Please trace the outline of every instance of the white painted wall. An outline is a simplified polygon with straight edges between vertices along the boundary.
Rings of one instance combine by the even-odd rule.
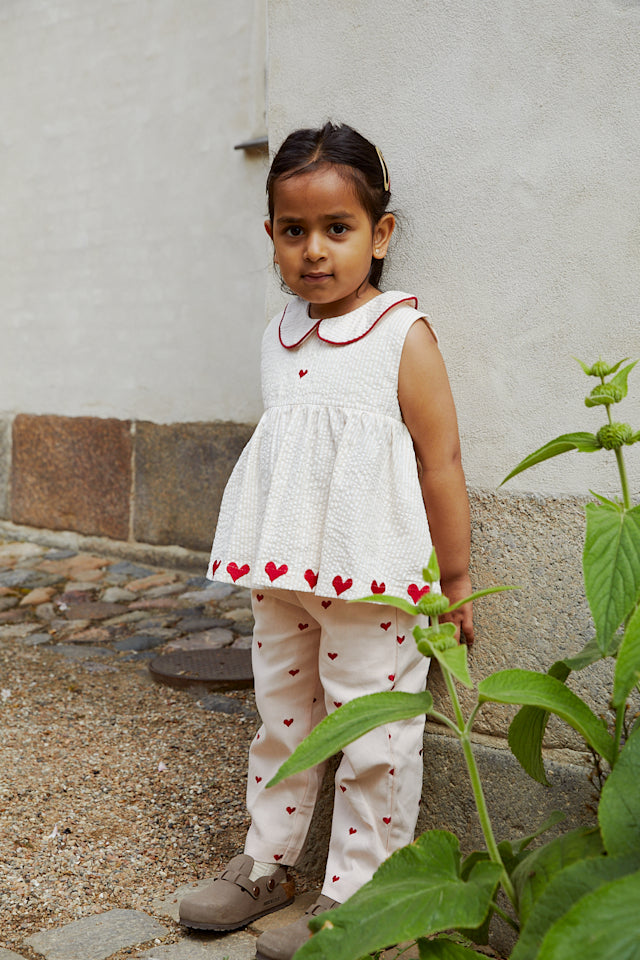
[[[341,0],[269,0],[269,128],[272,147],[297,126],[315,126],[329,118],[349,122],[381,146],[390,168],[394,201],[403,218],[403,233],[392,256],[386,286],[414,291],[437,325],[457,400],[468,480],[472,486],[492,489],[525,454],[562,432],[599,429],[603,413],[583,407],[583,397],[597,381],[587,379],[571,359],[640,357],[640,4],[635,0],[540,0],[524,4],[518,0],[450,0],[446,3],[411,0],[348,2]],[[556,494],[617,489],[612,455],[567,455],[515,478],[504,490]],[[640,429],[640,365],[630,379],[635,395],[618,408],[620,418]],[[628,448],[628,467],[633,488],[640,491],[640,447]]]
[[[157,422],[221,419],[255,420],[260,410],[256,347],[264,321],[264,289],[269,256],[263,231],[265,158],[233,150],[238,142],[264,133],[265,0],[24,0],[0,5],[0,411],[147,419]]]

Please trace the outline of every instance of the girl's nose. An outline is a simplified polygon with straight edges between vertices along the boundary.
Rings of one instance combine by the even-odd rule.
[[[310,233],[308,237],[307,244],[305,250],[305,258],[313,261],[321,259],[325,257],[324,245],[322,237],[314,233]]]

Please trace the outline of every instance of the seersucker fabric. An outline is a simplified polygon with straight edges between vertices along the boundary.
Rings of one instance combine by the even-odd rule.
[[[264,412],[250,441],[243,450],[224,491],[207,577],[252,588],[274,587],[346,599],[388,593],[416,601],[424,590],[422,570],[430,555],[431,543],[412,439],[402,419],[398,398],[398,373],[404,341],[411,326],[426,315],[416,309],[417,299],[403,292],[389,290],[344,316],[319,320],[310,319],[306,301],[296,298],[271,320],[263,336],[261,368]]]

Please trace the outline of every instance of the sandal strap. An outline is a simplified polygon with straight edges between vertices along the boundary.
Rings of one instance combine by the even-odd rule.
[[[258,884],[258,880],[254,881],[250,880],[248,876],[239,871],[226,869],[219,875],[218,879],[227,881],[236,885],[250,894],[256,901],[262,892]]]

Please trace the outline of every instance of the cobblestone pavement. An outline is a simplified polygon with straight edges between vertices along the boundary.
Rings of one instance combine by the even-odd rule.
[[[162,569],[86,552],[52,548],[27,541],[0,541],[0,718],[4,732],[0,784],[0,960],[123,960],[130,957],[168,960],[253,960],[256,936],[267,927],[296,920],[315,896],[305,891],[293,905],[245,930],[224,935],[188,933],[177,925],[178,902],[184,893],[199,887],[209,853],[196,813],[172,814],[166,811],[187,806],[184,764],[171,783],[147,787],[149,776],[136,784],[139,768],[149,757],[118,756],[129,749],[124,728],[131,719],[120,704],[137,705],[135,743],[143,742],[143,711],[163,708],[145,735],[158,738],[164,750],[181,749],[181,742],[166,740],[168,724],[183,725],[184,738],[202,736],[202,728],[192,729],[195,695],[150,682],[147,661],[165,652],[213,647],[249,648],[253,625],[248,590],[212,583],[182,570]],[[258,722],[251,693],[198,692],[199,717],[215,716],[215,753],[203,759],[207,769],[219,764],[218,756],[231,757],[229,778],[213,781],[223,795],[216,819],[223,825],[215,840],[219,855],[232,855],[246,828],[242,787],[247,746]],[[96,791],[107,766],[109,778],[99,791],[87,794],[89,806],[94,805],[93,822],[84,825],[78,810],[66,826],[60,809],[71,782],[79,801],[83,789]],[[195,852],[170,860],[183,841],[167,838],[167,828],[189,829]],[[99,716],[70,705],[78,694],[95,698]],[[71,767],[84,759],[92,769],[73,780]],[[104,836],[98,827],[120,805],[117,818]],[[131,889],[136,858],[139,895],[137,902]],[[144,828],[154,810],[156,827],[147,839]],[[163,760],[156,764],[155,776],[172,774]],[[146,804],[132,821],[141,794]],[[161,788],[171,799],[162,806]],[[106,677],[112,688],[99,687]]]

